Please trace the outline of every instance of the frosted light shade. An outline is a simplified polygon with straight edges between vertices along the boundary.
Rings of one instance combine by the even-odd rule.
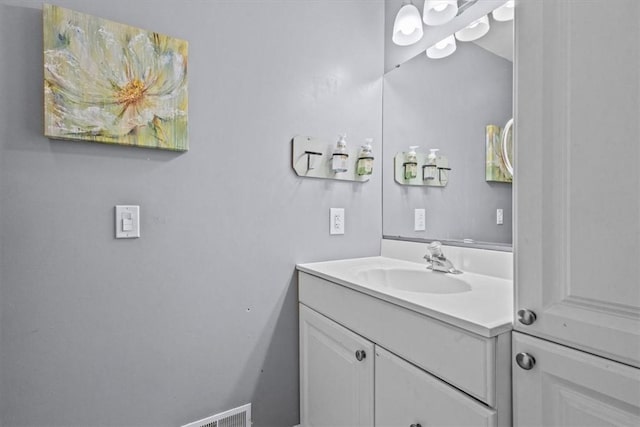
[[[402,46],[407,46],[418,42],[423,36],[423,32],[422,23],[419,10],[414,4],[405,4],[399,11],[394,22],[392,41],[396,44]]]
[[[425,0],[423,15],[423,20],[425,24],[432,26],[442,25],[452,20],[456,16],[458,11],[457,0]]]
[[[514,19],[514,1],[510,0],[503,5],[497,8],[492,12],[493,18],[497,21],[509,21]]]
[[[476,40],[487,34],[490,28],[489,20],[488,15],[486,15],[473,22],[463,29],[455,33],[455,37],[460,41],[466,42]]]
[[[438,42],[426,50],[426,54],[429,58],[436,59],[440,59],[448,56],[455,52],[456,48],[456,41],[453,35],[451,35],[446,38]]]

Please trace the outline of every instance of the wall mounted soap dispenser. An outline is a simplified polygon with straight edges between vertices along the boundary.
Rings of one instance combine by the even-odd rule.
[[[336,173],[342,172],[346,172],[348,169],[348,158],[349,156],[347,147],[346,136],[344,133],[339,139],[332,155],[332,171]]]
[[[365,144],[361,146],[361,149],[357,163],[356,170],[359,176],[367,175],[371,175],[373,170],[373,164],[374,158],[372,154],[372,146],[373,138],[365,138]]]
[[[419,146],[410,146],[409,152],[406,155],[406,159],[403,164],[404,168],[404,179],[407,180],[413,179],[417,177],[417,155],[416,150]]]
[[[430,153],[427,157],[427,161],[423,168],[423,180],[435,180],[438,174],[437,155],[437,151],[440,150],[436,148],[434,149],[430,149]]]
[[[345,136],[340,136],[340,140],[336,143],[322,140],[314,137],[298,135],[291,140],[292,168],[299,177],[326,179],[338,181],[348,181],[362,183],[368,182],[372,175],[373,159],[371,147],[371,139],[366,139],[366,144],[361,147],[355,147],[349,151]],[[404,153],[401,158],[404,162]]]

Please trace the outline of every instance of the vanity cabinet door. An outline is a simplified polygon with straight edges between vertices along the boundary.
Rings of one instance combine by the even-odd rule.
[[[375,355],[375,426],[379,427],[440,426],[460,427],[465,426],[496,426],[497,420],[495,411],[479,403],[474,399],[380,347],[376,346]]]
[[[527,363],[513,361],[514,399],[514,427],[567,426],[593,427],[610,426],[640,426],[640,369],[615,362],[540,339],[513,332],[514,354],[527,355]]]
[[[561,343],[640,368],[640,167],[640,145],[638,141],[640,104],[640,3],[636,0],[602,1],[555,0],[551,1],[518,1],[516,12],[516,117],[515,238],[516,282],[515,328],[522,332]]]
[[[344,427],[373,426],[374,360],[374,344],[305,306],[300,304],[300,352],[301,426],[306,427]]]

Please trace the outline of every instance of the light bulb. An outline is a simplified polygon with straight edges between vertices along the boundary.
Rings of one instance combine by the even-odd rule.
[[[446,9],[448,5],[445,3],[441,3],[434,6],[433,9],[438,12],[441,12]]]
[[[413,33],[416,29],[411,25],[407,22],[402,22],[404,23],[400,24],[400,32],[405,35],[409,35]]]
[[[463,42],[472,41],[478,39],[487,34],[490,28],[489,19],[487,14],[479,19],[473,22],[466,27],[461,30],[456,32],[455,36],[458,40]]]
[[[456,51],[456,42],[454,37],[455,36],[451,35],[446,38],[438,42],[426,50],[426,54],[428,58],[435,59],[439,59],[444,58],[450,55]]]
[[[437,43],[436,43],[435,47],[440,50],[446,47],[448,44],[447,40],[446,39],[441,41]]]

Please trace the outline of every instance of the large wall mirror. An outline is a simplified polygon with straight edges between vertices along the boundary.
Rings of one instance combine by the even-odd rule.
[[[497,22],[489,14],[490,30],[484,37],[472,42],[458,42],[454,53],[442,59],[429,59],[424,50],[400,64],[389,66],[384,78],[383,105],[383,231],[385,237],[412,239],[441,240],[455,243],[510,248],[512,241],[512,183],[487,179],[487,125],[503,128],[513,116],[513,21]],[[409,151],[409,146],[419,146],[417,152],[428,153],[431,148],[440,149],[439,153],[447,158],[451,169],[446,187],[400,185],[394,178],[394,155]],[[402,3],[392,1],[387,4],[387,36],[389,39],[393,19]],[[415,230],[415,209],[426,209],[425,230]],[[386,57],[396,59],[404,54],[402,48],[393,48]],[[502,209],[503,222],[498,225],[497,214]],[[477,19],[470,8],[468,20]],[[431,28],[425,26],[425,37]],[[504,2],[491,2],[495,7]]]

